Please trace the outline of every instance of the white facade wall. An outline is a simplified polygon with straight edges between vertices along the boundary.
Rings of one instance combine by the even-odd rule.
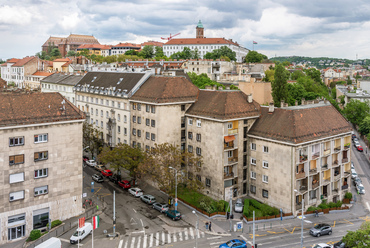
[[[62,95],[69,101],[75,105],[76,105],[75,94],[74,89],[73,91],[73,86],[69,85],[65,85],[49,83],[41,83],[41,92],[58,92]]]

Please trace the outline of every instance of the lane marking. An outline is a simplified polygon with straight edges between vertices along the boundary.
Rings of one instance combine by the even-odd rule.
[[[153,245],[153,238],[154,234],[152,233],[150,236],[149,248],[150,247],[154,246]]]
[[[218,239],[222,237],[220,236],[217,236],[213,237],[208,237],[207,240]],[[193,240],[193,235],[192,238]]]
[[[162,232],[162,245],[166,244],[165,243],[165,234],[166,233]]]
[[[189,229],[189,234],[190,232],[191,239],[194,239],[194,234],[193,229],[191,226]]]
[[[147,246],[147,241],[148,235],[144,235],[143,246],[143,248],[146,248]]]
[[[160,245],[159,244],[159,232],[157,232],[156,235],[156,246]]]
[[[132,237],[131,242],[131,244],[130,248],[134,248],[135,238],[136,237]]]
[[[335,227],[336,221],[334,221],[334,223],[332,227]]]
[[[137,247],[139,248],[141,243],[141,236],[138,237],[138,242]]]
[[[367,207],[370,212],[370,207],[368,202],[366,202]]]
[[[285,227],[284,229],[291,234],[293,234],[294,231],[296,227],[295,226],[291,232],[287,229]]]
[[[342,220],[344,221],[337,221],[340,223],[348,223],[353,225],[353,223],[345,219]]]
[[[132,210],[136,213],[138,212],[134,209]]]
[[[169,232],[168,234],[168,244],[172,243],[171,242],[171,236]]]
[[[119,245],[119,246],[117,247],[122,248],[123,242],[123,240],[120,240]]]

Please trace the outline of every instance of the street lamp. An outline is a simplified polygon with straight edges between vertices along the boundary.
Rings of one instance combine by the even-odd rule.
[[[176,173],[175,176],[175,209],[177,212],[177,171],[179,171],[175,168],[170,166],[169,168],[172,169],[174,169]]]
[[[197,215],[195,210],[193,210],[192,213],[196,215],[197,219],[196,228],[196,248],[197,248],[198,240],[197,242],[198,236],[198,232],[199,220],[199,216]]]
[[[301,222],[301,248],[303,248],[303,227],[304,211],[304,195],[300,193],[295,189],[294,190],[297,194],[302,195],[302,207]]]

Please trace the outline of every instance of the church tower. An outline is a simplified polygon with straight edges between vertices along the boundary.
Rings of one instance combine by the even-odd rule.
[[[200,19],[196,27],[196,38],[204,38],[204,28],[202,22],[201,24],[201,20]]]

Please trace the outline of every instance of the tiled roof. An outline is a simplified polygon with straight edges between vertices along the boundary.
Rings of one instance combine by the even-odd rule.
[[[11,66],[15,67],[18,67],[23,66],[29,62],[33,59],[37,57],[31,56],[33,57],[26,57],[17,61],[16,63]]]
[[[215,45],[220,44],[232,44],[236,46],[239,46],[239,44],[230,40],[228,40],[224,38],[184,38],[180,39],[172,39],[168,41],[165,45],[188,45],[207,44],[211,44]]]
[[[41,80],[41,83],[49,83],[65,85],[74,86],[84,77],[81,75],[66,75],[62,73],[55,73]]]
[[[199,89],[187,79],[184,77],[162,76],[151,76],[137,91],[131,98],[131,100],[144,101],[142,102],[165,103],[170,103],[181,102],[196,101]]]
[[[127,90],[128,94],[132,89],[140,80],[145,74],[143,73],[127,73],[105,72],[88,72],[81,80],[79,83],[80,86],[87,84],[96,88],[102,87],[106,88],[115,87],[117,91],[120,89],[122,91]],[[123,80],[117,85],[121,78]]]
[[[66,38],[58,37],[54,37],[50,36],[46,42],[41,46],[45,47],[43,46],[49,46],[49,42],[52,45],[54,42],[54,46],[58,46],[58,44],[59,44],[66,40]]]
[[[60,67],[67,67],[73,62],[71,60],[67,62]]]
[[[53,73],[41,71],[37,71],[31,75],[36,76],[45,76],[46,77],[52,75]]]
[[[248,96],[241,91],[213,90],[200,90],[197,102],[192,105],[187,111],[186,114],[206,117],[221,120],[252,117],[260,115],[260,106],[257,102],[253,101],[250,104],[248,101]]]
[[[13,59],[6,60],[8,61],[0,65],[2,66],[6,66],[8,62],[9,63],[15,63],[21,59],[11,58]]]
[[[52,62],[68,62],[71,60],[67,58],[58,58],[60,59],[56,59]]]
[[[87,49],[94,48],[104,50],[110,49],[112,47],[107,45],[93,44],[83,44],[81,45],[77,48],[78,50],[83,49]]]
[[[79,111],[73,104],[68,101],[59,93],[22,93],[9,92],[5,93],[0,93],[0,127],[8,126],[23,125],[42,123],[48,123],[62,121],[83,119],[85,118],[83,112]],[[65,100],[65,110],[63,110],[62,101]]]
[[[137,44],[129,43],[120,43],[112,47],[130,47],[137,48],[141,48],[141,46]]]
[[[163,43],[162,42],[152,41],[147,41],[149,42],[145,42],[140,45],[143,46],[150,45],[154,46],[158,46],[162,47],[163,45]]]
[[[296,144],[315,140],[351,131],[352,129],[344,117],[330,104],[318,103],[320,104],[307,105],[283,108],[275,108],[273,113],[269,113],[269,107],[261,107],[261,116],[254,124],[250,130],[249,134],[257,136],[281,141]]]

